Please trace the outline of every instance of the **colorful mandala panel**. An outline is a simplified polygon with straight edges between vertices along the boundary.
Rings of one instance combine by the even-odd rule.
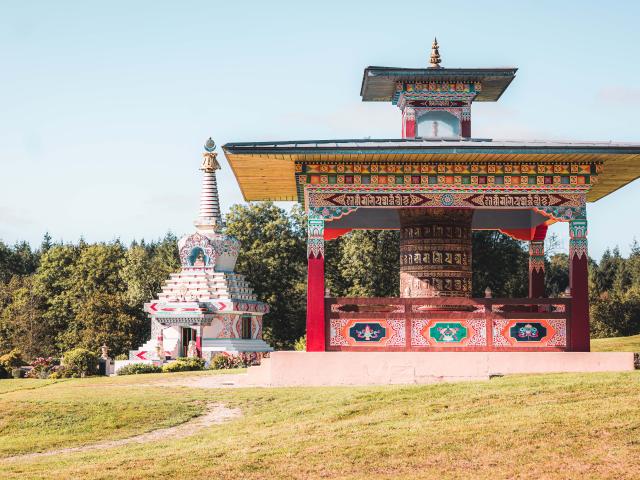
[[[404,320],[366,319],[330,319],[330,331],[329,346],[336,346],[371,347],[376,348],[390,346],[404,346],[406,335],[405,331]]]
[[[412,335],[411,342],[412,346],[437,347],[487,346],[486,323],[484,319],[461,319],[459,320],[414,320],[412,323]]]
[[[566,347],[566,320],[562,319],[518,319],[508,320],[503,319],[494,321],[493,339],[495,347]]]
[[[468,328],[460,322],[435,322],[428,327],[427,336],[431,344],[441,345],[455,344],[462,345],[464,341],[468,339],[469,333],[471,329]]]
[[[383,343],[387,338],[387,329],[379,322],[357,322],[348,329],[348,337],[357,343]]]

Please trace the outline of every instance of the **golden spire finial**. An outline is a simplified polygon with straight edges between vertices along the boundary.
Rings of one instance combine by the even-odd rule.
[[[441,60],[439,52],[439,46],[437,40],[438,39],[434,37],[434,41],[432,45],[429,68],[441,68],[440,65]]]

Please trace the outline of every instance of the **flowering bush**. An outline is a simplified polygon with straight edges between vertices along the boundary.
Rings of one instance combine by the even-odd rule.
[[[56,367],[59,365],[59,360],[49,357],[47,358],[39,357],[30,363],[32,368],[27,375],[28,378],[37,378],[44,379],[49,378],[50,374],[54,372]]]
[[[255,365],[259,365],[262,358],[266,357],[269,354],[260,352],[247,352],[234,355],[223,352],[223,353],[217,355],[212,359],[210,367],[212,369],[226,369],[243,368]]]

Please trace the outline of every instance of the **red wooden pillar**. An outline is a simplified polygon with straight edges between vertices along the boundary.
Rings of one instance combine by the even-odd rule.
[[[461,122],[461,136],[466,138],[470,138],[471,136],[471,122],[470,118],[468,119],[462,119]]]
[[[544,241],[532,240],[529,246],[529,298],[544,298],[545,294],[545,266],[544,262],[545,258],[544,253]]]
[[[200,327],[196,327],[196,349],[198,357],[202,357],[202,327],[198,326]]]
[[[569,346],[571,351],[590,351],[589,299],[588,284],[587,225],[587,218],[576,218],[570,222],[569,274],[570,279],[571,311],[570,339]]]
[[[324,218],[314,214],[310,207],[308,223],[308,247],[307,251],[308,263],[306,336],[306,351],[311,352],[325,351],[325,318],[324,303],[325,289],[324,266]]]
[[[416,123],[415,110],[411,107],[406,107],[403,112],[402,138],[416,138]]]

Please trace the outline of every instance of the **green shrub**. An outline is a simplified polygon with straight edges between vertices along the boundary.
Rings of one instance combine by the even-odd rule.
[[[205,361],[201,358],[197,357],[179,357],[174,361],[170,362],[162,367],[162,371],[166,373],[174,372],[203,370],[205,365]]]
[[[306,351],[306,335],[301,337],[294,342],[294,350],[297,351]]]
[[[0,356],[0,366],[4,367],[7,372],[12,371],[13,368],[17,368],[26,365],[22,358],[22,355],[20,351],[15,349],[4,355]]]
[[[591,298],[590,307],[590,327],[592,338],[602,338],[634,335],[640,333],[640,293],[632,289],[624,295],[605,293],[595,298]]]
[[[21,368],[13,368],[11,372],[12,376],[14,379],[18,379],[24,377],[24,373]]]
[[[65,353],[63,357],[63,366],[65,367],[65,371],[69,370],[69,376],[74,377],[82,377],[97,374],[98,362],[98,355],[95,353],[83,348],[76,348]]]
[[[70,378],[74,376],[73,371],[69,369],[62,365],[54,366],[48,378],[53,379]]]
[[[4,379],[9,378],[9,373],[1,364],[0,366],[0,379]]]
[[[163,371],[162,367],[151,364],[141,363],[131,363],[120,368],[116,373],[118,375],[131,375],[140,374],[155,373],[159,373]]]
[[[115,360],[119,360],[120,361],[125,360],[129,360],[129,355],[122,353],[124,354],[120,354],[115,357]]]

